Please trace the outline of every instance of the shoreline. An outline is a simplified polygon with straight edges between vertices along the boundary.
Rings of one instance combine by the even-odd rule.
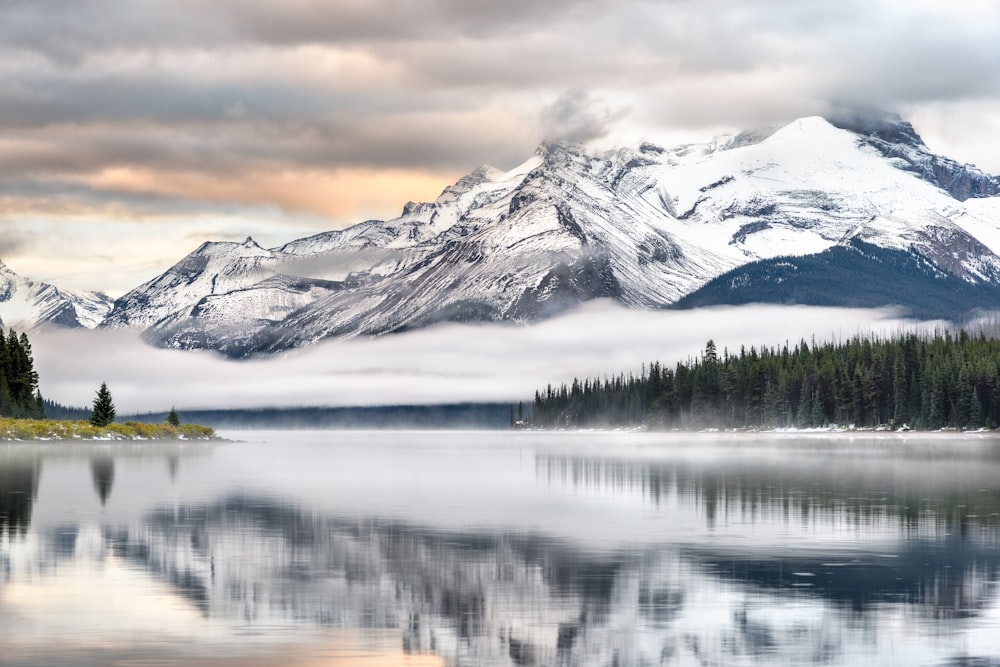
[[[112,423],[104,427],[97,427],[86,421],[0,418],[0,442],[41,442],[48,443],[71,442],[194,442],[222,441],[212,428],[193,424],[182,424],[176,427],[166,424],[148,424],[130,421],[122,423]]]
[[[772,429],[760,430],[738,429],[672,429],[664,430],[643,428],[564,428],[558,429],[532,428],[510,429],[514,432],[523,433],[610,433],[689,436],[758,437],[857,437],[892,439],[918,438],[957,438],[961,437],[996,438],[1000,439],[1000,429],[961,430],[957,429],[920,430],[914,429],[905,430],[877,429],[873,428],[861,429],[836,428],[820,429]]]

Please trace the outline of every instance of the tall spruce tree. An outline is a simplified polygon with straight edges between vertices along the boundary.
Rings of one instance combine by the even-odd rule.
[[[176,409],[172,406],[170,411],[166,418],[166,423],[173,427],[177,427],[181,425],[181,421]]]
[[[116,412],[110,392],[107,387],[106,383],[102,382],[94,401],[91,415],[89,420],[92,425],[99,427],[104,427],[110,424],[115,419]]]

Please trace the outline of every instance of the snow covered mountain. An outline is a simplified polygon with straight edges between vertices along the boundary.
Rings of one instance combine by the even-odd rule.
[[[52,326],[93,328],[100,324],[111,310],[114,302],[109,296],[95,292],[75,291],[60,289],[46,283],[38,282],[19,275],[0,262],[0,324],[21,330]]]
[[[636,308],[668,307],[725,273],[754,262],[819,254],[836,247],[868,247],[913,254],[939,272],[969,285],[1000,286],[1000,179],[932,153],[909,124],[895,117],[802,118],[780,128],[667,149],[649,143],[596,155],[571,144],[545,143],[520,167],[504,172],[484,165],[445,189],[435,202],[406,205],[400,217],[387,221],[367,221],[344,230],[323,233],[268,250],[248,239],[243,243],[206,243],[166,273],[119,298],[104,325],[141,327],[154,342],[171,347],[216,349],[236,357],[297,347],[325,338],[403,331],[443,321],[527,321],[542,318],[594,298],[609,297]],[[999,307],[1000,301],[990,290],[976,292],[973,305]],[[833,293],[852,290],[846,283]]]

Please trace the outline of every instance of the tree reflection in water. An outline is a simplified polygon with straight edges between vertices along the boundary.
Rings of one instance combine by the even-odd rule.
[[[33,505],[37,496],[41,464],[41,459],[18,460],[0,463],[0,536],[5,534],[12,539],[16,536],[24,536],[30,525]]]
[[[110,495],[114,481],[115,473],[115,465],[114,458],[109,455],[95,455],[90,459],[90,464],[94,487],[102,506],[106,505],[108,499]]]

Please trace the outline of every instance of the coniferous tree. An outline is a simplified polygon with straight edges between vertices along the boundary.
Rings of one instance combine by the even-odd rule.
[[[569,427],[600,426],[644,426],[660,428],[819,426],[834,423],[864,427],[910,424],[920,429],[996,427],[1000,421],[1000,341],[960,333],[929,337],[909,334],[890,339],[856,337],[847,341],[810,346],[804,342],[775,349],[741,349],[738,356],[724,352],[721,358],[710,342],[703,354],[671,369],[655,361],[644,367],[641,375],[573,380],[571,385],[536,393],[531,418],[535,425]]]
[[[25,334],[18,335],[13,329],[6,336],[0,329],[0,416],[19,418],[41,417],[45,412],[39,409],[38,398],[38,373],[34,370],[30,342]]]
[[[102,382],[94,401],[91,415],[89,422],[95,426],[104,427],[112,423],[115,417],[116,413],[110,392],[107,387],[106,383]]]
[[[181,422],[180,418],[175,408],[174,409],[173,405],[170,411],[166,418],[166,423],[171,426],[176,427],[180,426]]]

